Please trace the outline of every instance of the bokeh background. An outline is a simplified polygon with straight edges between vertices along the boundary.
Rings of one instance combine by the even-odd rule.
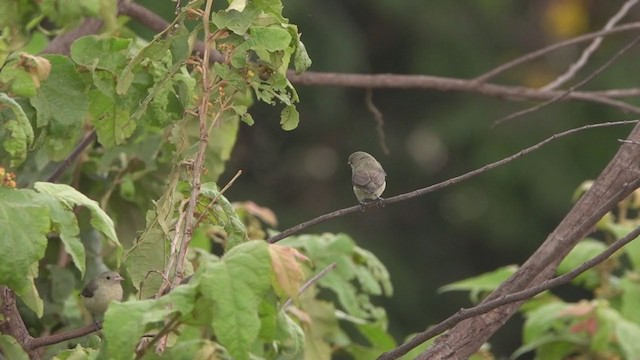
[[[497,119],[533,104],[507,101],[478,94],[420,90],[374,90],[372,99],[384,116],[389,155],[383,154],[372,115],[365,106],[365,90],[299,85],[301,123],[295,131],[285,132],[279,127],[279,109],[259,104],[251,109],[255,126],[242,125],[236,147],[220,181],[224,183],[242,168],[243,174],[226,194],[231,201],[251,200],[276,212],[281,230],[322,214],[356,204],[350,182],[349,154],[360,149],[376,156],[388,173],[387,197],[404,193],[451,178],[515,153],[559,131],[591,123],[630,119],[634,117],[600,105],[573,101],[557,103],[536,112],[496,127],[490,126]],[[583,181],[595,178],[620,146],[617,139],[626,137],[630,127],[589,130],[555,142],[526,157],[462,183],[416,199],[338,218],[311,228],[307,232],[347,232],[361,245],[376,254],[389,270],[395,289],[394,297],[375,300],[388,311],[391,332],[398,341],[471,304],[467,293],[437,293],[441,286],[510,264],[521,264],[548,235],[572,205],[572,194]],[[470,79],[518,56],[556,42],[602,28],[624,1],[554,0],[543,1],[467,0],[301,0],[285,2],[285,15],[298,26],[314,63],[310,70],[327,72],[421,74]],[[493,80],[498,83],[536,87],[546,84],[576,60],[586,43],[562,49],[520,66]],[[632,49],[582,89],[611,89],[637,86],[637,50]],[[490,340],[495,355],[507,356],[519,346],[522,321],[516,316]],[[578,78],[578,82],[632,39],[631,33],[608,37]],[[138,1],[171,20],[175,4],[168,1]],[[565,289],[556,292],[573,301],[587,294]],[[631,11],[622,22],[638,20],[640,7]]]

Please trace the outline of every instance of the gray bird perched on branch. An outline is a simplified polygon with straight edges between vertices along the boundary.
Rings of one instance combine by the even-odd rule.
[[[376,201],[380,207],[383,199],[380,197],[386,187],[386,173],[378,161],[372,156],[366,152],[358,151],[350,155],[348,162],[352,169],[352,182],[354,192],[361,206],[361,210],[364,211],[366,202]]]
[[[87,283],[80,294],[88,311],[92,314],[94,322],[97,326],[96,316],[104,314],[108,307],[110,302],[115,301],[121,301],[123,296],[123,290],[120,282],[125,279],[117,272],[113,271],[108,271],[99,275]]]

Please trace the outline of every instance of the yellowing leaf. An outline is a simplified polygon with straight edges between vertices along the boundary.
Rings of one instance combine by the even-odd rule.
[[[310,260],[296,249],[289,247],[276,244],[271,244],[269,247],[274,277],[273,278],[273,286],[280,295],[285,295],[296,300],[298,291],[304,280],[304,273],[300,263],[301,260],[307,261]]]

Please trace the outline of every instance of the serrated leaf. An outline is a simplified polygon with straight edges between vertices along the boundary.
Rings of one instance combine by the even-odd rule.
[[[274,288],[281,296],[285,295],[290,298],[297,299],[299,290],[304,282],[304,272],[299,261],[310,261],[307,257],[294,248],[275,244],[269,244],[269,250],[274,277]]]
[[[115,99],[107,96],[102,92],[98,90],[91,90],[89,94],[90,107],[89,108],[90,119],[96,130],[98,139],[103,146],[110,148],[124,143],[132,135],[136,128],[136,122],[131,119],[128,107],[123,106],[123,104]]]
[[[38,195],[29,190],[16,190],[0,187],[0,201],[3,205],[0,209],[0,229],[4,229],[0,238],[0,284],[6,285],[15,291],[35,313],[42,317],[43,307],[42,302],[38,296],[33,283],[33,279],[37,274],[38,261],[44,256],[47,242],[46,234],[50,231],[49,209],[38,201]]]
[[[286,131],[290,131],[298,127],[299,121],[299,114],[295,106],[289,105],[284,108],[281,113],[281,118],[280,120],[281,128]]]
[[[107,349],[109,358],[120,359],[128,359],[134,351],[136,345],[145,331],[151,324],[158,323],[162,326],[162,320],[166,320],[172,314],[179,313],[183,315],[188,314],[192,311],[198,285],[189,283],[178,287],[166,295],[157,299],[111,303],[104,317],[103,331],[107,340]]]
[[[305,46],[302,41],[298,40],[295,52],[294,63],[294,68],[296,73],[299,74],[305,71],[310,67],[312,63],[311,59],[308,54]]]
[[[257,339],[260,329],[260,319],[258,313],[258,309],[260,301],[270,287],[271,269],[270,258],[266,242],[257,240],[240,244],[229,251],[223,258],[221,262],[215,263],[207,263],[200,284],[204,297],[212,301],[213,307],[212,312],[213,316],[212,325],[217,338],[221,344],[225,346],[234,359],[243,360],[249,359],[253,343]]]
[[[239,35],[244,35],[252,24],[253,20],[261,13],[251,5],[248,7],[242,6],[242,9],[234,8],[230,8],[227,10],[218,11],[212,15],[212,23],[219,29],[228,29]]]
[[[249,240],[247,235],[245,226],[237,214],[232,204],[222,195],[220,195],[215,183],[204,183],[201,187],[201,193],[203,197],[199,199],[197,211],[201,213],[205,211],[208,207],[207,219],[210,224],[222,226],[227,234],[225,249],[227,251],[236,246]],[[217,198],[216,204],[210,208],[209,205],[212,200]]]
[[[76,146],[77,138],[81,133],[88,110],[88,102],[86,94],[86,86],[70,59],[59,55],[49,55],[45,57],[50,61],[52,68],[50,76],[43,82],[35,97],[30,99],[31,103],[37,110],[37,127],[46,127],[48,131],[46,142],[49,157],[54,160],[62,160]]]
[[[71,57],[76,63],[86,67],[93,71],[97,69],[101,69],[106,70],[115,75],[119,72],[120,68],[124,67],[127,62],[128,50],[133,40],[129,39],[110,37],[99,37],[95,35],[89,35],[77,39],[72,45],[70,51]]]
[[[70,209],[76,206],[85,206],[91,213],[91,224],[95,229],[99,231],[115,246],[119,253],[118,260],[122,252],[122,246],[118,240],[112,219],[101,209],[97,202],[87,197],[73,188],[67,185],[42,182],[36,182],[33,187],[39,192],[48,194],[56,199]]]
[[[13,99],[4,93],[0,93],[0,105],[4,105],[12,111],[14,118],[8,121],[4,127],[8,130],[7,137],[3,141],[3,147],[11,156],[10,166],[15,167],[19,166],[25,160],[29,146],[33,143],[34,137],[34,133],[27,116],[20,105]]]

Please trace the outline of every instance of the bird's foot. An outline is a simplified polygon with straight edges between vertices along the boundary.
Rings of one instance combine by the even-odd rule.
[[[381,197],[377,197],[376,200],[377,206],[380,207],[385,207],[384,200],[385,199]]]
[[[360,207],[360,211],[363,212],[366,210],[366,202],[364,201],[359,201]]]

